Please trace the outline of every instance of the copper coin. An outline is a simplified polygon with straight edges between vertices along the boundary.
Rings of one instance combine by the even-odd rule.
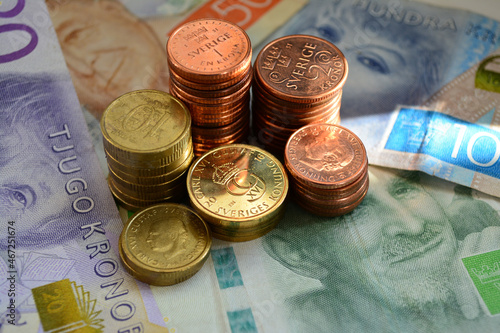
[[[362,202],[368,191],[368,187],[356,202],[354,202],[349,205],[339,208],[328,208],[315,206],[310,203],[306,202],[305,201],[295,197],[295,202],[300,206],[311,213],[317,215],[321,216],[330,217],[340,216],[348,213],[352,211]]]
[[[346,59],[341,51],[333,44],[323,39],[317,37],[304,35],[290,35],[276,39],[265,46],[258,55],[254,65],[256,79],[260,81],[264,89],[280,99],[302,103],[310,103],[330,98],[344,85],[348,72],[348,67]]]
[[[251,81],[247,80],[244,85],[237,90],[227,95],[219,96],[208,94],[196,94],[196,91],[186,91],[180,86],[174,83],[170,85],[171,92],[175,92],[175,94],[181,96],[183,99],[188,100],[194,103],[205,104],[222,104],[236,101],[242,98],[245,98],[244,94],[249,94],[250,84],[251,86]]]
[[[331,124],[312,124],[303,127],[295,132],[289,139],[285,148],[285,165],[294,178],[301,179],[302,183],[306,183],[313,187],[328,189],[344,187],[352,183],[366,171],[367,159],[366,151],[363,142],[351,131],[339,125]]]
[[[322,207],[330,209],[337,208],[341,208],[349,205],[358,200],[364,193],[369,186],[369,182],[368,178],[363,178],[364,180],[359,188],[355,191],[347,195],[336,197],[330,197],[328,198],[315,196],[314,192],[307,191],[303,191],[301,188],[296,186],[297,182],[293,182],[294,185],[293,188],[294,193],[302,200],[306,201],[306,202],[318,207]],[[334,190],[331,191],[334,192]]]
[[[207,84],[208,83],[203,83],[195,82],[185,79],[170,68],[169,69],[170,77],[177,83],[182,84],[182,85],[196,90],[209,92],[211,91],[215,91],[228,89],[244,79],[248,74],[251,69],[251,64],[248,69],[246,69],[239,75],[227,81]]]
[[[251,65],[251,56],[252,52],[250,39],[244,30],[238,26],[230,22],[218,19],[200,19],[188,22],[178,28],[171,34],[166,46],[167,52],[167,57],[170,68],[182,77],[195,82],[206,83],[214,83],[228,81],[240,75]]]
[[[323,200],[340,199],[353,194],[367,182],[368,176],[368,172],[365,172],[361,177],[352,183],[344,187],[339,188],[335,189],[322,189],[311,187],[306,184],[301,183],[299,180],[292,177],[293,186],[295,191],[298,193],[305,193],[310,196],[318,200]]]
[[[279,114],[289,114],[290,116],[297,117],[312,116],[324,112],[325,109],[329,109],[339,107],[342,95],[342,91],[336,94],[330,99],[325,100],[320,103],[303,104],[297,103],[285,103],[275,99],[268,95],[269,94],[261,93],[259,90],[253,89],[253,99],[264,103],[266,111],[269,112]]]
[[[192,132],[193,140],[199,141],[205,138],[222,138],[235,134],[243,128],[248,128],[249,124],[250,114],[248,109],[246,112],[242,114],[240,118],[233,122],[225,126],[217,127],[204,127],[192,126]]]
[[[303,104],[301,101],[289,101],[278,97],[272,94],[267,90],[266,86],[261,83],[254,70],[254,78],[252,83],[252,87],[255,95],[259,96],[281,107],[284,107],[292,109],[312,109],[316,108],[333,99],[339,97],[342,93],[342,89],[340,89],[327,98],[313,101],[314,102],[309,101]]]
[[[269,101],[254,95],[252,102],[252,106],[254,113],[269,118],[283,119],[290,123],[303,123],[304,126],[309,123],[334,112],[339,112],[339,108],[340,104],[336,101],[330,102],[313,109],[295,109],[278,106]]]
[[[222,103],[214,105],[209,104],[197,103],[188,99],[177,93],[178,92],[174,89],[171,93],[184,103],[190,111],[192,118],[196,114],[210,115],[216,117],[222,113],[230,113],[242,105],[249,102],[249,91],[248,91],[238,99],[229,101]]]
[[[230,85],[226,88],[214,90],[198,89],[183,84],[171,76],[170,79],[170,86],[174,85],[177,89],[186,93],[187,94],[195,96],[198,98],[209,98],[214,99],[220,97],[224,97],[229,96],[239,91],[248,85],[251,85],[253,76],[253,70],[249,70],[245,72],[245,76],[234,83]],[[207,86],[207,84],[203,84],[202,87]]]

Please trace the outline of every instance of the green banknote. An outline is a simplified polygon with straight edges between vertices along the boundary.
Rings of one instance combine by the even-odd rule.
[[[166,288],[150,287],[157,301],[170,329],[193,331],[199,330],[237,332],[415,332],[496,332],[500,324],[499,308],[500,302],[500,201],[496,198],[419,172],[380,168],[370,166],[370,188],[366,198],[353,212],[338,218],[316,217],[298,207],[293,201],[289,201],[286,214],[274,230],[260,239],[242,243],[232,243],[215,240],[209,260],[197,275],[179,285]]]

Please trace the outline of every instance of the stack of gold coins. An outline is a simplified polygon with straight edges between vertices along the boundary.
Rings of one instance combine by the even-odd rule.
[[[206,153],[197,159],[190,168],[187,179],[187,186],[191,205],[209,225],[213,236],[220,239],[231,241],[245,241],[257,238],[267,233],[278,223],[284,212],[284,204],[288,189],[288,177],[282,164],[272,155],[266,151],[254,146],[241,144],[234,144],[216,148]]]
[[[212,242],[209,228],[200,216],[184,205],[169,203],[165,203],[148,207],[134,214],[130,219],[120,235],[119,244],[119,254],[124,267],[131,275],[143,282],[153,285],[172,285],[184,281],[199,271],[207,259]]]
[[[211,149],[222,145],[245,141],[248,135],[250,114],[249,105],[252,76],[251,58],[252,54],[250,39],[243,29],[232,23],[218,19],[201,19],[186,23],[175,30],[169,38],[166,46],[170,77],[170,92],[186,104],[191,113],[193,124],[192,129],[194,152],[197,157]]]
[[[321,216],[339,216],[354,210],[361,202],[367,193],[369,181],[368,176],[368,162],[365,148],[361,140],[351,131],[339,125],[329,124],[310,124],[299,129],[289,138],[285,150],[285,165],[291,176],[292,189],[297,203],[310,212]]]
[[[139,90],[127,93],[119,97],[110,104],[105,111],[101,120],[101,128],[109,172],[108,183],[113,194],[124,207],[131,210],[136,210],[154,204],[169,200],[180,200],[185,194],[185,182],[187,171],[194,157],[191,134],[191,120],[189,112],[183,103],[168,93],[154,90]]]
[[[254,64],[253,98],[252,103],[254,136],[269,150],[282,152],[290,135],[302,126],[314,123],[327,123],[336,124],[340,123],[340,115],[339,111],[341,103],[342,89],[348,74],[348,67],[346,59],[340,50],[329,42],[320,38],[306,35],[290,35],[275,40],[266,45],[259,53]]]

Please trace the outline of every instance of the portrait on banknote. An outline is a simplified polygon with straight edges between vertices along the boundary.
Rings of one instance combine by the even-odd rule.
[[[82,222],[85,215],[80,213],[92,210],[95,205],[94,201],[108,194],[96,192],[89,197],[88,181],[85,176],[85,165],[81,163],[83,155],[93,151],[90,140],[73,141],[79,137],[65,118],[60,114],[60,110],[71,108],[74,101],[72,87],[67,85],[66,77],[61,78],[54,74],[24,74],[3,73],[0,82],[2,89],[2,107],[0,113],[0,217],[15,220],[17,224],[16,242],[19,247],[30,248],[44,248],[72,238],[79,232],[78,223]],[[7,239],[2,238],[0,246],[5,247]]]
[[[166,90],[168,85],[168,71],[164,47],[150,26],[144,21],[137,17],[118,1],[105,0],[101,1],[87,0],[66,1],[60,0],[47,0],[48,9],[79,99],[82,105],[99,120],[103,111],[111,101],[123,94],[132,90],[145,89]]]
[[[444,194],[420,179],[427,175],[412,172],[378,169],[372,167],[370,171],[370,189],[365,199],[353,212],[338,218],[329,219],[313,217],[291,207],[292,212],[263,240],[264,247],[270,256],[295,273],[319,281],[322,286],[292,295],[284,302],[289,307],[291,320],[297,320],[298,332],[307,329],[315,332],[348,331],[393,332],[446,332],[471,331],[476,328],[491,329],[500,323],[500,317],[491,315],[485,308],[461,261],[465,257],[498,249],[500,242],[500,218],[497,207],[475,198],[461,186],[447,195],[452,198],[445,203],[440,198]]]
[[[360,0],[356,1],[337,0],[327,1],[312,0],[301,13],[290,20],[281,33],[314,35],[325,39],[335,44],[346,56],[349,66],[349,75],[343,90],[342,105],[343,117],[377,114],[393,110],[397,104],[417,104],[425,99],[437,86],[442,81],[446,67],[447,54],[451,51],[448,45],[453,42],[453,35],[445,33],[456,30],[454,23],[445,17],[429,19],[426,12],[419,12],[398,2],[389,3],[385,2]]]

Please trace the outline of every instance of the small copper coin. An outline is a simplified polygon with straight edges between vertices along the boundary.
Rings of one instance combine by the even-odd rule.
[[[302,103],[310,103],[330,98],[344,85],[348,72],[348,65],[345,57],[339,49],[331,43],[318,37],[303,35],[289,35],[275,40],[266,45],[259,53],[254,64],[256,78],[266,91],[280,99]]]
[[[366,195],[368,188],[364,192],[357,201],[349,205],[338,208],[332,208],[315,206],[308,202],[307,202],[301,198],[296,198],[295,202],[299,204],[303,208],[311,213],[316,215],[329,217],[340,216],[348,213],[354,210],[363,200]]]
[[[365,172],[368,161],[364,144],[353,132],[339,125],[329,124],[312,124],[303,127],[295,132],[289,139],[285,148],[285,165],[294,178],[299,179],[302,183],[306,183],[313,187],[327,189],[341,188],[354,182]]]
[[[171,35],[166,45],[168,62],[171,70],[176,72],[179,76],[191,81],[203,83],[214,83],[228,81],[240,75],[251,66],[251,56],[252,52],[250,39],[244,30],[238,26],[230,22],[218,19],[200,19],[188,22],[175,30]]]

